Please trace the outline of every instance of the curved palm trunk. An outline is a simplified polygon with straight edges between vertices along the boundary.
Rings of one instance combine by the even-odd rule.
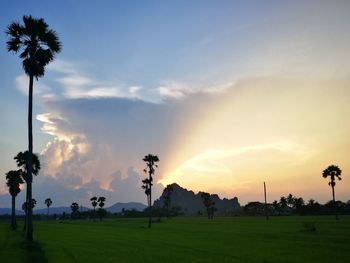
[[[337,213],[337,209],[335,199],[335,195],[334,186],[332,186],[332,191],[333,201],[333,205],[334,213],[337,221],[339,218]]]
[[[12,209],[11,222],[11,226],[14,231],[17,227],[16,221],[15,210],[15,196],[12,196]]]
[[[33,75],[30,75],[29,90],[28,114],[28,148],[29,154],[28,158],[27,183],[27,213],[26,217],[27,221],[26,237],[27,240],[33,240],[33,232],[32,211],[32,168],[33,162],[32,164],[33,146],[32,124],[32,113],[33,91]]]

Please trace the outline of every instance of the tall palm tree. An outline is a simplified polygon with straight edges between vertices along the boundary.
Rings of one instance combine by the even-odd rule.
[[[93,214],[94,220],[95,222],[96,209],[97,203],[98,205],[97,201],[97,197],[95,196],[90,199],[90,200],[93,207]]]
[[[23,183],[23,181],[21,177],[21,171],[19,170],[12,170],[7,173],[6,174],[6,183],[9,188],[9,192],[12,198],[12,207],[11,222],[11,226],[13,230],[17,228],[16,218],[15,211],[15,200],[16,196],[20,193],[21,190],[19,185]]]
[[[148,205],[149,209],[149,220],[148,227],[151,228],[152,214],[152,194],[153,176],[155,172],[155,167],[159,167],[156,164],[159,160],[158,156],[150,154],[147,154],[143,159],[144,162],[146,162],[146,167],[144,171],[149,177],[141,181],[143,182],[142,188],[144,189],[147,196]]]
[[[51,199],[52,198],[47,198],[45,201],[45,203],[47,207],[47,221],[49,217],[49,208],[52,204],[53,203]]]
[[[335,192],[334,188],[336,184],[335,181],[336,177],[339,180],[341,180],[341,170],[338,166],[334,165],[330,165],[323,171],[322,176],[325,178],[330,177],[330,182],[328,183],[331,187],[332,188],[332,192],[334,211],[337,220],[339,219],[338,216],[336,207],[335,196]]]
[[[25,73],[29,78],[29,92],[28,115],[28,149],[29,153],[28,164],[28,180],[27,182],[28,202],[31,203],[32,197],[32,165],[33,147],[32,124],[33,83],[35,78],[37,79],[45,74],[45,66],[49,64],[53,60],[56,53],[60,52],[61,48],[61,44],[55,31],[49,29],[48,24],[42,19],[36,19],[31,16],[23,16],[23,24],[14,22],[7,27],[6,33],[9,38],[7,42],[7,48],[9,52],[20,53],[19,57],[22,59],[22,63]],[[27,220],[28,221],[26,237],[29,241],[33,239],[32,208],[30,204],[28,207]]]
[[[100,221],[102,221],[102,217],[104,216],[105,210],[103,208],[105,204],[106,198],[102,196],[103,197],[99,197],[97,201],[100,208],[99,207],[99,211]]]
[[[29,152],[30,151],[26,151],[22,152],[19,152],[14,158],[16,162],[18,168],[20,168],[22,178],[27,184],[28,186],[28,178],[29,180],[28,172]],[[41,168],[41,166],[39,158],[37,154],[33,153],[32,156],[32,173],[36,176],[39,172]],[[26,209],[25,215],[24,230],[26,230],[27,223],[28,217],[28,212]],[[26,203],[29,203],[29,193],[27,190],[26,195]],[[24,206],[26,207],[24,208],[29,209],[29,206]],[[31,207],[34,207],[32,203]]]

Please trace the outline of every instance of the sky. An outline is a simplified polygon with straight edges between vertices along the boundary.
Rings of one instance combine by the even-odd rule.
[[[341,167],[343,180],[336,184],[336,198],[345,201],[349,200],[350,113],[350,16],[350,2],[345,1],[76,1],[3,1],[0,10],[0,75],[2,84],[0,91],[0,175],[0,207],[9,207],[10,199],[5,183],[5,172],[16,168],[13,158],[18,152],[27,149],[27,102],[28,79],[23,73],[20,58],[6,50],[6,26],[26,15],[42,18],[56,31],[62,43],[62,51],[47,68],[45,76],[34,82],[34,151],[40,155],[42,168],[33,185],[33,197],[37,199],[39,207],[43,207],[45,198],[51,197],[55,206],[70,205],[73,201],[88,206],[90,196],[107,196],[107,206],[120,202],[136,201],[146,203],[146,196],[141,188],[144,165],[142,158],[149,153],[158,155],[160,160],[155,177],[154,196],[158,198],[166,184],[175,182],[189,190],[216,193],[221,197],[231,198],[237,196],[241,205],[251,201],[263,200],[263,181],[267,184],[269,202],[291,193],[307,200],[312,198],[324,203],[331,199],[331,190],[326,179],[322,178],[322,172],[328,165],[335,164]],[[23,201],[23,190],[19,196],[18,209]]]

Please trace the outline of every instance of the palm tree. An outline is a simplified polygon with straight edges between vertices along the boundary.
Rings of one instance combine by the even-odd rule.
[[[106,198],[104,197],[99,197],[97,201],[100,208],[99,207],[99,211],[100,221],[102,221],[102,218],[104,214],[105,210],[103,208],[105,204]]]
[[[94,220],[95,222],[95,218],[96,212],[95,208],[97,205],[97,197],[95,196],[90,199],[90,200],[93,207],[93,214]]]
[[[33,151],[32,120],[33,87],[34,78],[38,79],[38,78],[43,76],[45,72],[45,66],[49,64],[53,60],[56,53],[60,52],[61,48],[61,44],[55,31],[49,29],[48,24],[42,19],[36,19],[31,16],[23,16],[23,24],[14,22],[7,27],[6,33],[9,38],[7,42],[7,48],[9,52],[20,53],[19,57],[21,58],[24,71],[29,78],[29,92],[28,115],[28,149],[29,153],[28,164],[28,178],[27,183],[28,201],[30,204],[32,197],[32,169],[33,165],[32,161]],[[27,219],[28,223],[26,237],[29,241],[33,239],[32,208],[31,204],[28,207]]]
[[[21,190],[19,185],[23,183],[23,181],[21,177],[21,171],[19,170],[12,170],[7,173],[6,174],[6,178],[7,182],[6,183],[9,188],[9,192],[12,198],[12,206],[11,225],[11,226],[14,231],[17,227],[15,211],[15,200],[16,196],[20,193]]]
[[[338,166],[334,165],[330,165],[323,171],[322,176],[325,178],[330,177],[330,182],[328,183],[332,188],[332,192],[334,211],[337,220],[339,219],[338,216],[336,206],[335,197],[335,193],[334,188],[336,184],[335,181],[336,177],[339,180],[341,180],[341,170]]]
[[[51,198],[47,198],[45,201],[45,203],[47,207],[47,221],[49,217],[49,208],[52,204],[52,202]]]
[[[16,162],[18,168],[20,168],[22,178],[27,184],[28,186],[29,177],[28,175],[29,151],[25,151],[23,152],[19,152],[14,158]],[[38,155],[33,153],[32,158],[32,173],[36,176],[39,172],[41,168],[41,166]],[[26,228],[28,217],[28,211],[25,211],[25,215],[24,230],[26,230]],[[26,202],[30,203],[29,202],[29,193],[27,190],[26,195]],[[28,208],[29,210],[29,206],[25,206],[27,210]],[[34,205],[30,206],[33,207],[33,206]]]
[[[159,162],[159,160],[158,156],[150,154],[147,154],[143,159],[144,162],[146,162],[146,167],[144,171],[149,177],[141,181],[143,182],[142,188],[144,189],[147,196],[148,205],[149,209],[149,222],[148,227],[151,228],[152,214],[152,191],[151,191],[153,183],[153,176],[155,172],[155,167],[159,167],[155,163]]]

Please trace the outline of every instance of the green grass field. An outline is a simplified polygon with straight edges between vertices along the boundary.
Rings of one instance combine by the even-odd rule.
[[[0,263],[29,262],[33,263],[48,262],[58,262],[62,263],[71,262],[299,262],[350,262],[350,217],[343,216],[337,223],[333,217],[275,217],[266,222],[263,218],[252,217],[218,218],[211,221],[204,218],[176,218],[155,223],[152,229],[146,228],[146,219],[110,219],[103,222],[81,221],[69,221],[62,223],[53,221],[47,222],[35,222],[35,242],[31,243],[24,242],[21,227],[16,231],[9,230],[8,222],[0,221]],[[315,222],[316,231],[310,231],[305,228],[303,222]]]

